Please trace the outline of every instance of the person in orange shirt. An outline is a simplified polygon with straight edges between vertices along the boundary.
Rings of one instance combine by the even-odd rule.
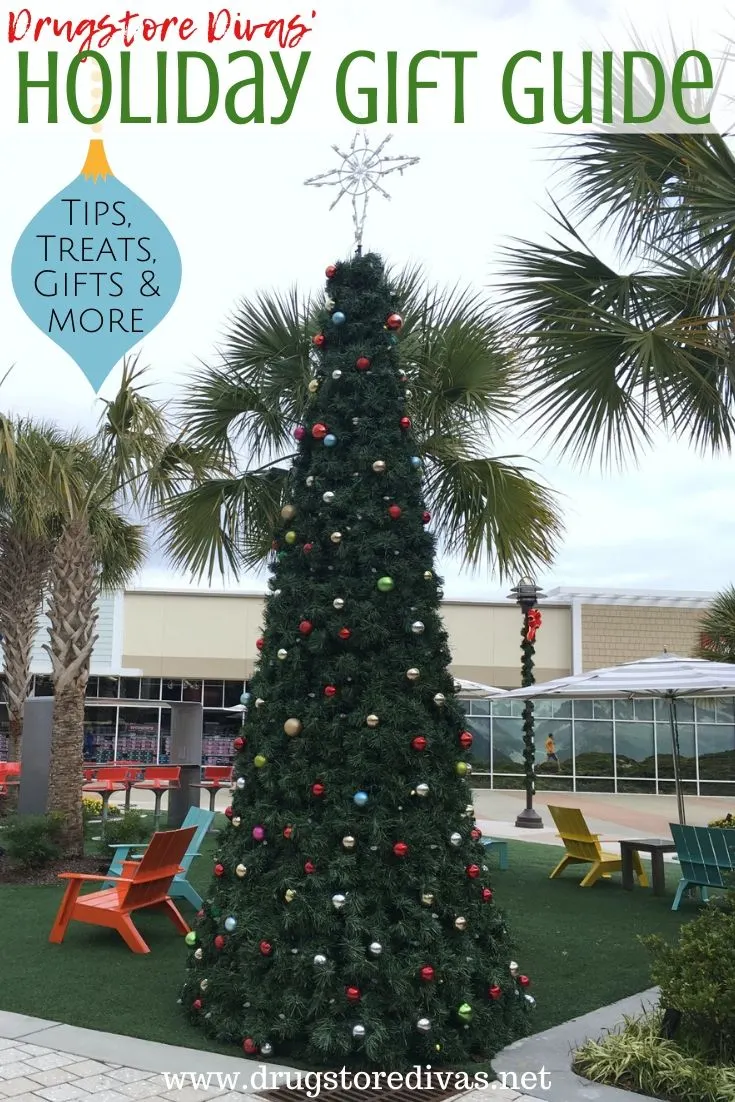
[[[548,763],[554,762],[559,772],[560,766],[553,737],[550,735],[546,738],[545,746]]]

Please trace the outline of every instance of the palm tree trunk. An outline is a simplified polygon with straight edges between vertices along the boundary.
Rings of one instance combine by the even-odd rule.
[[[62,845],[66,856],[82,856],[84,843],[81,799],[83,779],[84,706],[91,654],[96,641],[97,603],[99,592],[99,575],[86,514],[69,521],[54,549],[49,610],[50,644],[46,647],[52,662],[54,693],[51,763],[47,807],[48,813],[58,813],[63,819]]]
[[[44,588],[50,563],[50,550],[48,544],[43,540],[24,535],[10,528],[0,530],[0,631],[2,635],[5,664],[5,698],[8,710],[9,730],[8,760],[19,761],[25,701],[30,691],[32,649],[37,629]]]

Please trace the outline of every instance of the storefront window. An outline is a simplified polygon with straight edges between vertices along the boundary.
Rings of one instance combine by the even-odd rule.
[[[111,699],[115,699],[119,697],[119,679],[116,677],[99,676],[98,681],[98,690],[97,692],[98,698]]]
[[[488,773],[491,767],[490,756],[490,716],[475,715],[466,717],[466,729],[474,736],[470,754],[470,762],[475,773]]]
[[[147,678],[143,677],[140,682],[140,698],[147,700],[161,700],[161,678]]]
[[[496,717],[493,721],[492,730],[492,769],[494,773],[523,773],[523,738],[522,723],[521,719]]]
[[[735,729],[732,725],[697,723],[697,734],[700,780],[714,781],[723,780],[735,780]],[[702,794],[707,794],[706,789]]]
[[[162,682],[162,699],[165,701],[180,702],[182,695],[182,681],[179,679],[166,679],[164,678]]]
[[[187,679],[182,682],[182,700],[185,702],[202,702],[202,680],[189,680]]]
[[[83,755],[85,762],[100,764],[111,763],[115,758],[115,736],[117,713],[117,707],[91,706],[85,707]]]
[[[630,780],[637,778],[655,778],[656,773],[655,760],[655,740],[653,723],[628,722],[617,720],[615,727],[617,771],[618,778]],[[640,791],[647,791],[645,785]]]
[[[132,699],[136,700],[140,698],[140,678],[130,678],[126,677],[120,679],[120,698],[127,699]]]
[[[51,677],[41,676],[35,676],[34,693],[35,697],[48,697],[53,696],[53,683]]]
[[[224,708],[234,707],[240,703],[240,698],[243,692],[244,681],[236,681],[228,680],[224,682]]]
[[[158,744],[159,708],[138,708],[121,706],[119,710],[119,719],[117,753],[118,760],[137,762],[144,764],[155,764]]]
[[[614,774],[613,747],[613,733],[612,722],[589,720],[577,720],[574,727],[575,749],[575,769],[578,777],[597,777],[612,778]]]
[[[240,731],[242,724],[240,715],[205,710],[204,715],[202,760],[204,765],[227,765],[233,760],[233,740]]]
[[[223,692],[224,682],[220,680],[204,680],[203,703],[204,707],[215,708],[221,708],[223,704]]]
[[[679,722],[678,727],[681,770],[681,777],[696,780],[697,770],[694,723]],[[667,722],[656,722],[656,738],[658,761],[658,772],[659,778],[674,778],[673,755],[673,747],[670,723],[667,718]]]

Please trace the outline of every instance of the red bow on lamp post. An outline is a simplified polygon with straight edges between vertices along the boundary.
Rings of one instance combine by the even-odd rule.
[[[531,643],[535,642],[536,634],[542,623],[542,619],[541,612],[535,608],[529,610],[527,614],[527,623],[526,638]]]

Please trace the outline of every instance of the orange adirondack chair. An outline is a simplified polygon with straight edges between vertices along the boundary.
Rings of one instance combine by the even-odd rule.
[[[191,828],[155,833],[141,860],[123,862],[122,876],[115,878],[115,887],[80,896],[82,884],[87,881],[110,882],[110,875],[98,876],[79,873],[63,873],[60,878],[69,881],[49,938],[50,942],[58,944],[63,941],[69,922],[73,920],[117,930],[128,946],[134,953],[149,953],[150,949],[134,925],[131,916],[137,910],[155,908],[164,911],[182,935],[188,933],[190,929],[167,893],[174,877],[180,870],[180,863],[196,830]]]

